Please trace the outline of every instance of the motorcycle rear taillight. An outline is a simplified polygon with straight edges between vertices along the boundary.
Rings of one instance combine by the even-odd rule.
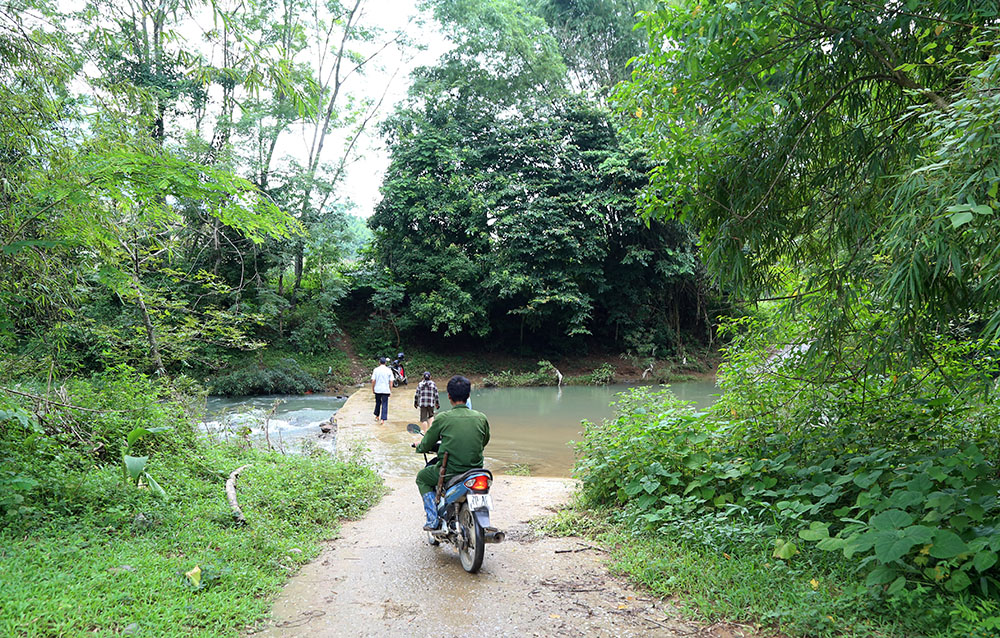
[[[488,476],[484,475],[480,475],[467,479],[463,484],[472,491],[488,491],[491,482]]]

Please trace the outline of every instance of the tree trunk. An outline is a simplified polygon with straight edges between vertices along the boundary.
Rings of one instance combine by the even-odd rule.
[[[155,331],[152,321],[145,303],[140,284],[137,278],[133,276],[132,280],[133,286],[137,296],[137,303],[141,313],[149,344],[151,357],[154,365],[155,371],[157,375],[165,375],[165,369],[163,364]]]
[[[302,241],[296,242],[294,258],[294,278],[290,301],[290,308],[295,309],[297,302],[297,294],[300,288],[303,275],[304,265],[304,246]]]

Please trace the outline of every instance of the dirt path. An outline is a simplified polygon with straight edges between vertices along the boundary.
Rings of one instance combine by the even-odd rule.
[[[378,429],[374,426],[370,393],[362,388],[338,413],[338,446],[367,443],[386,480],[389,493],[363,519],[345,524],[340,536],[288,583],[274,608],[272,623],[255,636],[279,638],[354,636],[432,636],[439,638],[479,635],[493,637],[520,636],[654,637],[707,636],[734,638],[741,635],[724,628],[706,628],[679,620],[669,606],[634,590],[608,574],[603,565],[604,554],[581,539],[538,537],[529,522],[550,514],[568,499],[575,484],[568,478],[497,476],[493,490],[494,524],[508,533],[504,543],[486,546],[486,559],[478,575],[464,573],[453,547],[430,547],[421,529],[422,512],[409,461],[386,448],[406,445],[413,438],[405,433],[405,425],[412,416],[412,390],[397,393],[390,403],[390,423]]]

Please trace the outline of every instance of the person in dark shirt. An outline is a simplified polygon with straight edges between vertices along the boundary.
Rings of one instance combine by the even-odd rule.
[[[438,414],[431,426],[415,446],[418,452],[430,452],[439,440],[440,444],[438,452],[443,459],[443,453],[448,452],[445,480],[472,469],[481,468],[484,460],[483,451],[490,439],[490,431],[488,421],[485,415],[466,406],[471,388],[471,382],[463,376],[457,375],[450,379],[447,385],[447,393],[453,408]],[[427,519],[423,529],[429,531],[436,530],[440,524],[437,514],[434,494],[440,471],[440,461],[419,471],[416,477],[416,483],[420,492]]]

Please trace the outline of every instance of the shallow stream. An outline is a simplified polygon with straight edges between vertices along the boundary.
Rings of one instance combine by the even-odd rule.
[[[631,387],[625,385],[523,388],[482,388],[473,390],[472,407],[486,414],[491,425],[491,441],[487,448],[488,466],[497,469],[519,464],[535,476],[569,476],[575,456],[569,441],[580,439],[582,419],[597,422],[613,415],[615,395]],[[283,444],[286,449],[297,450],[303,440],[311,440],[324,447],[332,447],[333,441],[318,441],[319,424],[329,419],[345,402],[345,397],[328,394],[313,394],[304,396],[268,396],[245,398],[210,397],[208,401],[210,424],[217,425],[222,417],[229,421],[231,431],[240,426],[249,426],[255,435],[262,436],[265,414],[279,401],[268,421],[268,431],[273,445]],[[703,409],[714,402],[719,390],[713,381],[691,381],[670,385],[680,399],[694,402]],[[412,401],[412,391],[404,387],[399,400]],[[448,405],[447,398],[442,392],[442,408]]]

